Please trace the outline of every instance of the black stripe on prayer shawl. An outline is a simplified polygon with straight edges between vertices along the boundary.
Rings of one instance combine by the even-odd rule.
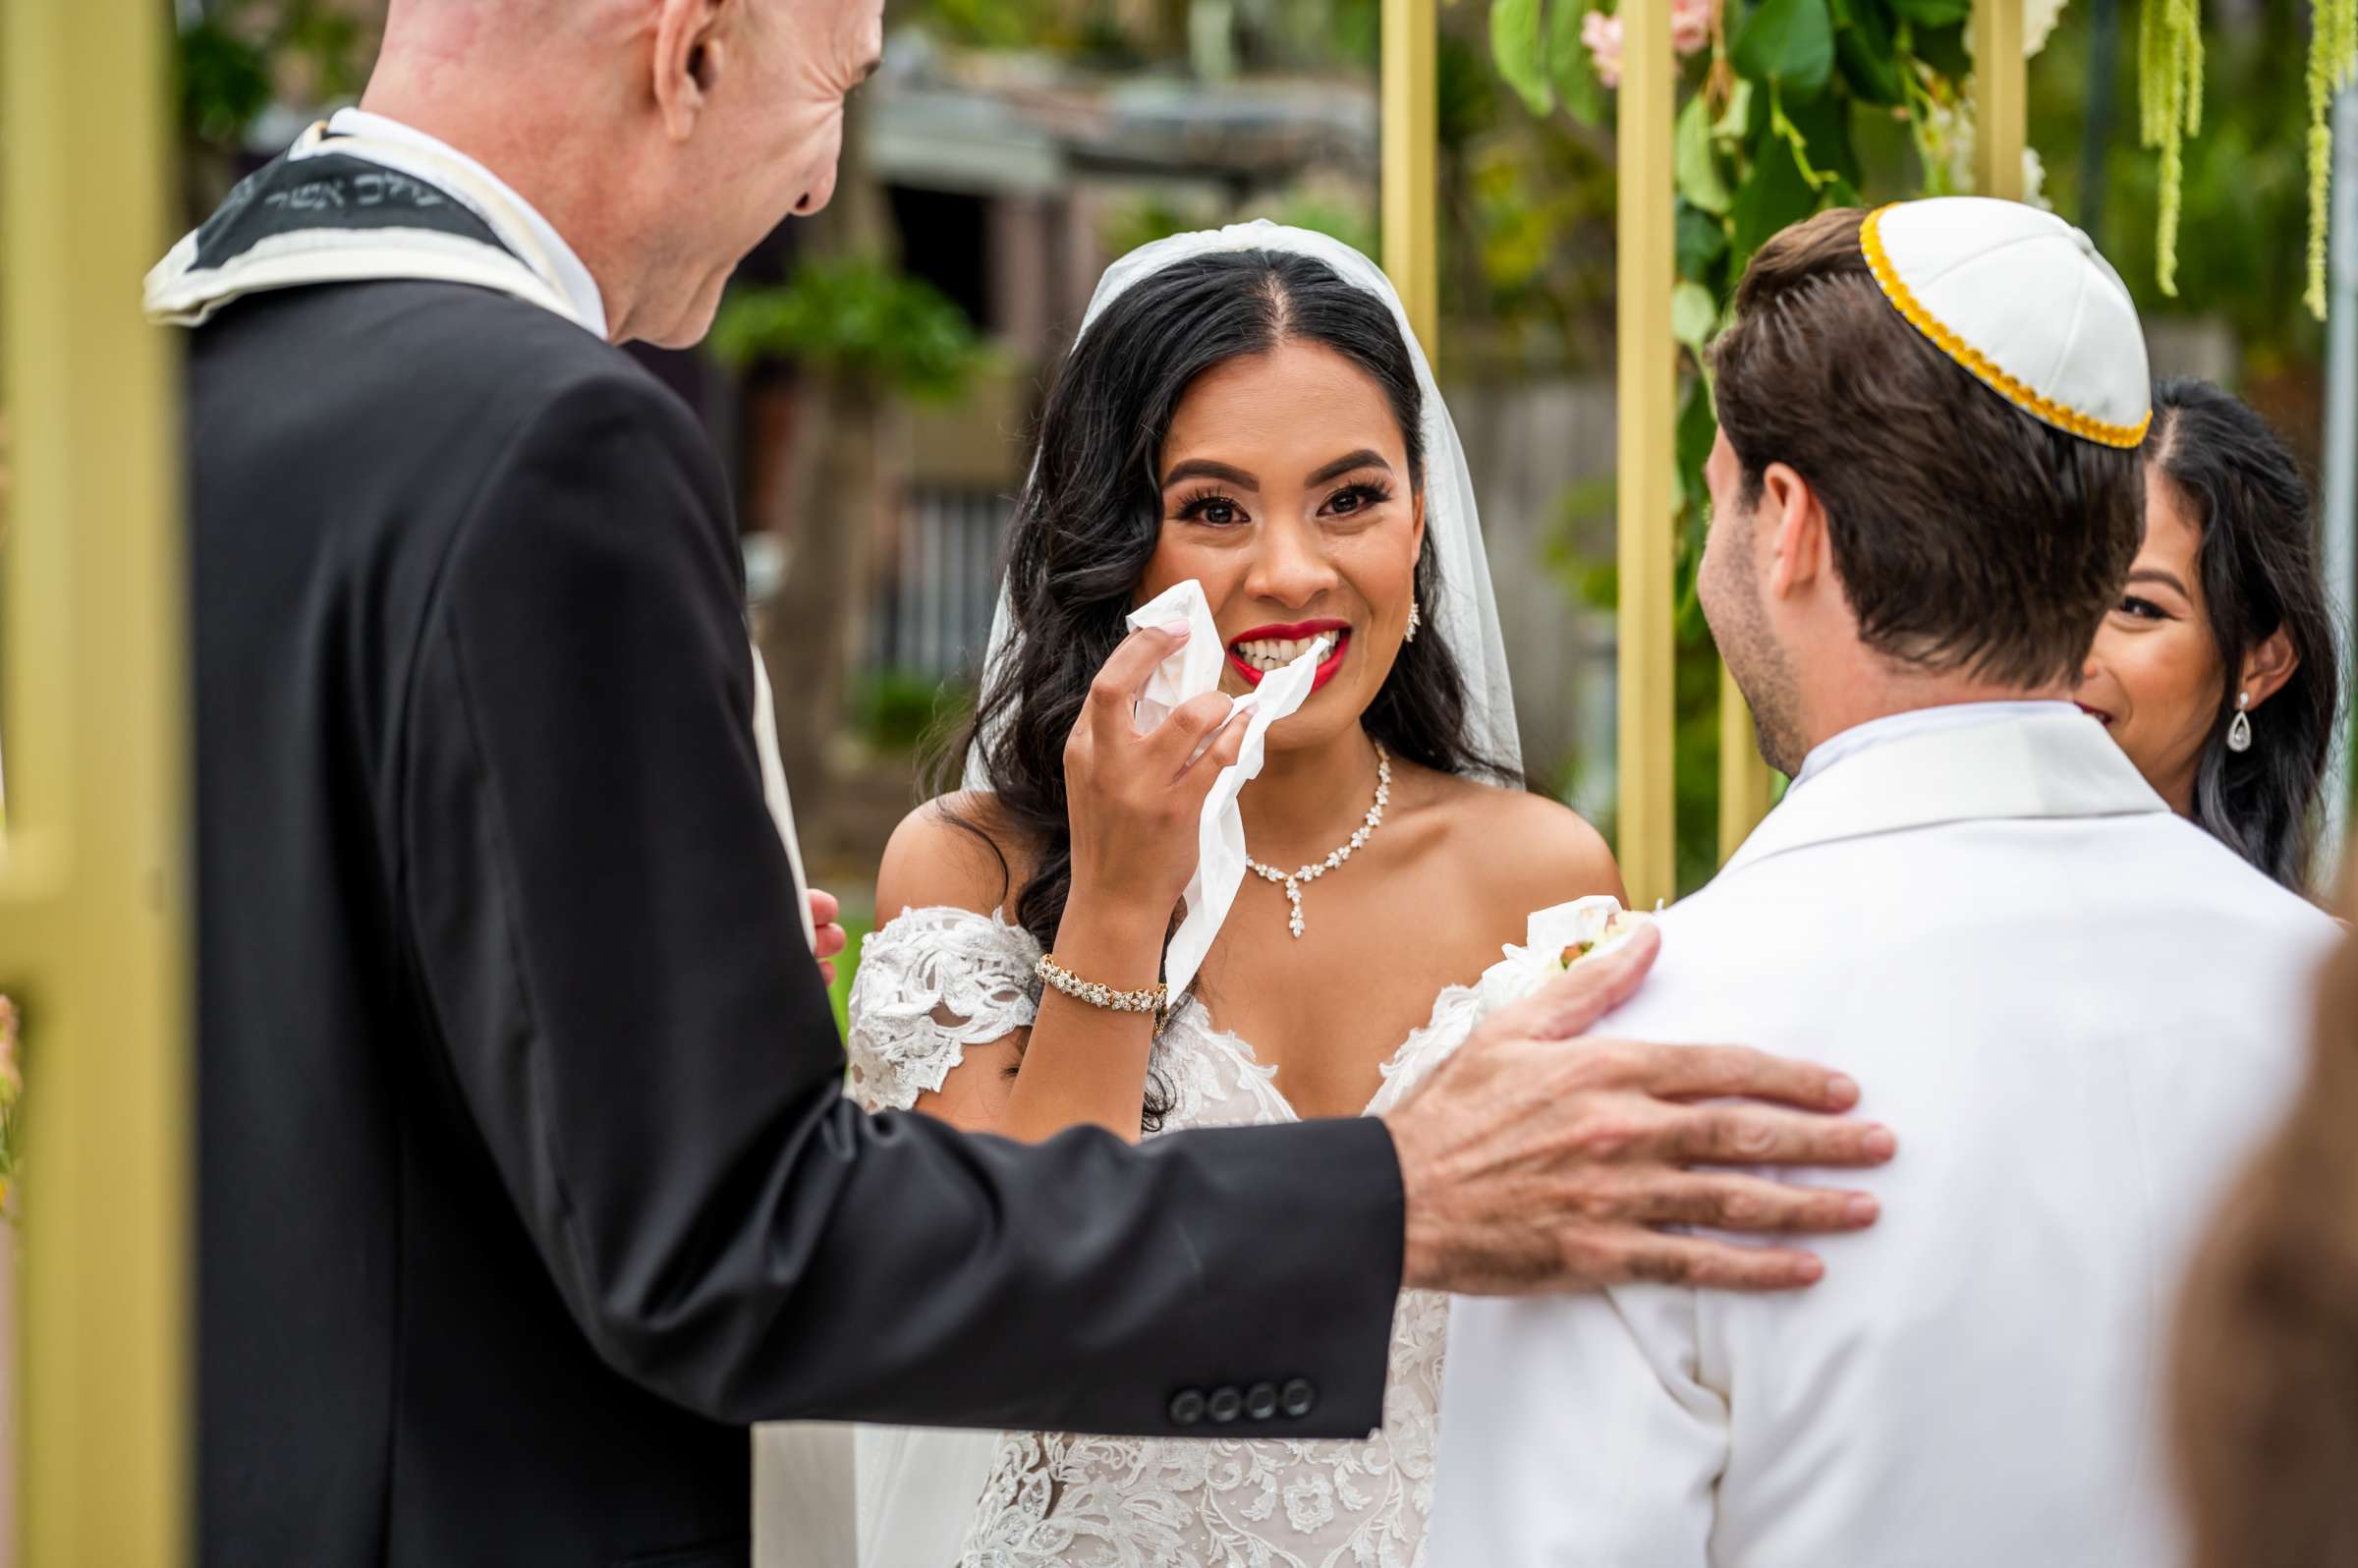
[[[434,187],[408,174],[346,155],[323,153],[298,161],[282,156],[244,181],[198,231],[195,269],[212,270],[232,261],[270,237],[309,231],[430,230],[484,244],[512,255],[493,230],[465,205]]]

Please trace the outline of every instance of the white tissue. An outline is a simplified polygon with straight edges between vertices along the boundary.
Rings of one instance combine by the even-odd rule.
[[[1263,770],[1268,727],[1298,710],[1311,694],[1318,669],[1331,647],[1330,639],[1319,638],[1311,648],[1282,668],[1266,674],[1255,691],[1237,700],[1227,723],[1242,718],[1248,725],[1237,761],[1222,770],[1204,803],[1199,829],[1199,863],[1183,896],[1185,913],[1166,948],[1163,977],[1174,998],[1187,990],[1227,916],[1248,869],[1239,800],[1242,788]],[[1189,643],[1159,665],[1139,702],[1138,721],[1143,733],[1179,704],[1216,689],[1225,654],[1200,583],[1189,579],[1163,593],[1128,617],[1133,630],[1186,618],[1192,627]],[[1208,650],[1208,660],[1194,659],[1199,648]],[[1150,720],[1149,698],[1153,699],[1155,717]]]
[[[1200,581],[1190,579],[1174,586],[1126,617],[1131,631],[1157,628],[1175,621],[1186,621],[1191,634],[1187,642],[1159,663],[1138,700],[1135,722],[1141,735],[1157,727],[1175,708],[1192,699],[1217,690],[1226,653]]]

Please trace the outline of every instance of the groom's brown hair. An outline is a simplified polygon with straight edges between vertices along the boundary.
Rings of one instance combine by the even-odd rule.
[[[1824,211],[1771,237],[1754,256],[1738,289],[1733,322],[1712,348],[1718,420],[1741,466],[1747,504],[1758,498],[1767,466],[1781,461],[1806,478],[1825,506],[1836,570],[1867,645],[1911,666],[2031,687],[2077,677],[2105,614],[2116,601],[2143,535],[2143,484],[2140,455],[2067,435],[2021,412],[1940,352],[1886,302],[1860,247],[1861,208]]]

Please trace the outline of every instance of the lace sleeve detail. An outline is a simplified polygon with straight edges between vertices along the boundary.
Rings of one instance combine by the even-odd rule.
[[[1033,973],[1040,951],[1027,932],[998,917],[956,908],[936,907],[903,912],[864,940],[849,1001],[849,1036],[852,1093],[868,1110],[907,1110],[923,1092],[938,1091],[969,1045],[991,1042],[1032,1025],[1038,1008],[1039,983]]]

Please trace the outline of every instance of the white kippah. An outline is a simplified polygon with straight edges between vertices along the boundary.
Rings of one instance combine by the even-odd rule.
[[[2134,306],[2125,285],[2084,233],[2052,214],[2018,202],[1955,196],[1893,203],[1869,214],[1862,227],[1862,250],[1884,295],[1905,318],[1951,359],[2024,411],[2058,429],[2104,445],[2131,449],[2141,443],[2151,420],[2151,385],[2146,347]]]

